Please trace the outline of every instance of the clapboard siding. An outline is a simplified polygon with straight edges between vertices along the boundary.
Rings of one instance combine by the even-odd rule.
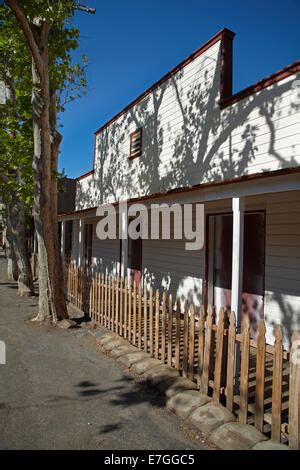
[[[273,341],[275,324],[282,324],[285,336],[285,347],[289,347],[291,333],[297,326],[299,329],[300,314],[300,190],[265,194],[245,198],[245,211],[264,210],[266,215],[265,264],[265,287],[264,312],[267,329],[267,342]],[[171,236],[171,240],[143,240],[142,266],[143,272],[143,281],[146,286],[161,289],[166,289],[176,297],[180,298],[182,303],[186,300],[192,302],[197,306],[204,302],[204,291],[206,252],[206,246],[202,250],[190,251],[185,250],[185,240],[174,240]],[[120,269],[120,240],[109,240],[101,241],[96,236],[96,225],[97,219],[85,218],[84,223],[94,223],[93,254],[93,267],[97,270],[116,274]],[[205,202],[205,215],[231,212],[232,201],[228,199]],[[79,220],[74,220],[73,229],[73,259],[78,259],[79,250],[78,239]],[[173,197],[172,203],[183,203],[182,196],[178,194]],[[201,201],[201,190],[194,195],[193,203]]]
[[[266,241],[265,264],[265,303],[264,310],[267,327],[267,336],[268,342],[273,341],[274,326],[277,324],[282,324],[285,335],[285,348],[290,346],[291,333],[297,326],[299,329],[300,317],[300,206],[300,191],[289,191],[287,192],[277,193],[253,197],[247,199],[247,204],[252,205],[259,206],[265,209],[266,213]]]
[[[265,284],[264,314],[267,326],[267,337],[269,342],[273,341],[274,326],[282,323],[285,334],[285,346],[288,348],[292,330],[300,320],[300,191],[291,191],[246,198],[246,210],[265,210],[266,216]],[[184,242],[175,240],[148,240],[143,242],[143,267],[145,284],[157,288],[168,288],[173,295],[179,297],[182,301],[186,300],[193,301],[197,306],[204,301],[204,294],[203,290],[205,275],[205,249],[197,251],[186,251]],[[230,199],[205,203],[205,214],[226,213],[232,210]]]
[[[174,152],[174,146],[175,140],[182,130],[184,111],[182,107],[188,103],[192,112],[194,106],[191,92],[198,96],[197,90],[201,87],[203,106],[205,107],[210,95],[213,83],[215,82],[214,90],[215,94],[214,100],[218,100],[219,76],[219,59],[220,41],[187,65],[126,113],[96,137],[96,151],[95,174],[88,182],[82,180],[78,182],[77,203],[77,209],[95,206],[100,203],[146,194],[160,190],[161,185],[159,173],[163,171],[164,166]],[[143,127],[143,156],[139,160],[128,161],[130,134],[136,127]],[[151,183],[146,181],[153,176]],[[152,173],[152,167],[157,170]]]
[[[96,228],[98,220],[96,219],[92,219],[93,227],[93,234],[92,257],[92,263],[93,269],[97,272],[112,274],[116,275],[119,271],[120,263],[120,241],[107,239],[108,240],[101,240],[97,237]],[[118,229],[118,222],[117,224],[117,231]]]
[[[203,250],[195,251],[185,251],[185,247],[184,242],[180,241],[156,240],[158,241],[143,240],[143,276],[145,284],[149,287],[151,286],[155,289],[166,289],[175,297],[180,298],[182,302],[188,300],[195,303],[195,306],[199,306],[203,301],[203,275],[205,268],[205,259]]]
[[[95,270],[100,272],[112,274],[116,274],[119,270],[120,250],[120,244],[119,240],[100,240],[96,238],[93,241],[93,251],[92,255],[93,261],[93,266]]]
[[[95,207],[100,204],[144,196],[167,190],[220,180],[224,180],[264,172],[300,166],[300,93],[293,85],[296,76],[290,76],[221,110],[219,105],[220,65],[220,41],[219,41],[163,83],[108,126],[96,135],[95,164],[95,173],[79,181],[77,187],[77,209]],[[140,158],[129,161],[130,133],[139,127],[143,127],[143,152]]]

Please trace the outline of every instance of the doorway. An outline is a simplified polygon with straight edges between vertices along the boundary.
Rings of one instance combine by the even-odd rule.
[[[142,237],[135,240],[128,238],[128,263],[127,268],[128,276],[131,278],[132,282],[136,282],[137,288],[140,284],[142,279]]]
[[[241,312],[241,323],[244,315],[249,316],[252,337],[257,337],[258,321],[263,318],[264,300],[265,244],[265,211],[244,212],[244,245],[243,290]],[[231,212],[224,214],[218,214],[208,215],[208,261],[207,280],[208,286],[207,299],[208,303],[215,306],[217,313],[222,306],[230,312],[231,306],[232,251],[233,231],[233,216]]]
[[[91,267],[92,263],[92,250],[93,230],[93,224],[85,224],[84,229],[84,267],[89,268]]]

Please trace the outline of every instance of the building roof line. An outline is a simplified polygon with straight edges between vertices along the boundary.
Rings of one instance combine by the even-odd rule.
[[[96,136],[100,133],[148,95],[160,86],[171,77],[219,41],[222,41],[224,56],[221,65],[221,69],[220,92],[221,96],[220,103],[220,108],[223,109],[231,105],[236,103],[244,98],[278,82],[291,75],[300,72],[300,61],[295,62],[262,79],[255,83],[233,94],[231,89],[232,75],[232,54],[231,43],[236,33],[226,28],[225,27],[191,54],[136,98],[104,124],[94,133],[94,156],[93,169],[79,176],[76,181],[78,181],[90,176],[94,173],[96,157]],[[225,40],[227,42],[224,48]]]

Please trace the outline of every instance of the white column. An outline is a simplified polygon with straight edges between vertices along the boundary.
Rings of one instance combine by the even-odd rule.
[[[120,273],[123,277],[127,276],[127,272],[128,252],[128,219],[127,204],[122,202],[119,206],[120,215],[119,218],[121,224],[121,228],[120,233],[122,241],[122,247],[121,260]]]
[[[243,269],[244,247],[244,209],[245,203],[244,198],[238,197],[232,199],[233,221],[233,234],[232,257],[232,268],[231,299],[231,310],[235,312],[237,320],[238,330],[241,325],[241,311],[243,287]]]
[[[63,259],[64,259],[65,251],[65,240],[66,226],[66,222],[67,221],[63,220],[61,222],[61,254]]]
[[[84,263],[84,219],[80,218],[78,222],[79,224],[78,237],[79,235],[78,244],[78,265],[79,267],[83,267]]]

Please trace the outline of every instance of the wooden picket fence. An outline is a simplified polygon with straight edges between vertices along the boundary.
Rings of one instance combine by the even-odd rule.
[[[275,339],[274,346],[266,345],[266,329],[264,321],[259,322],[259,332],[257,341],[251,340],[249,320],[246,316],[241,333],[237,333],[235,313],[220,309],[217,318],[213,308],[209,306],[206,312],[203,306],[197,312],[193,305],[186,304],[182,313],[181,302],[165,292],[143,289],[127,279],[96,273],[90,274],[77,267],[69,265],[67,269],[67,284],[68,300],[91,317],[93,321],[119,334],[135,346],[179,371],[183,376],[197,383],[199,390],[211,396],[214,403],[221,403],[237,415],[240,423],[253,425],[260,431],[265,433],[275,442],[287,443],[291,449],[299,449],[299,390],[300,368],[298,361],[290,361],[290,357],[296,357],[300,331],[293,333],[291,351],[284,351],[282,330],[280,326],[275,327]]]

